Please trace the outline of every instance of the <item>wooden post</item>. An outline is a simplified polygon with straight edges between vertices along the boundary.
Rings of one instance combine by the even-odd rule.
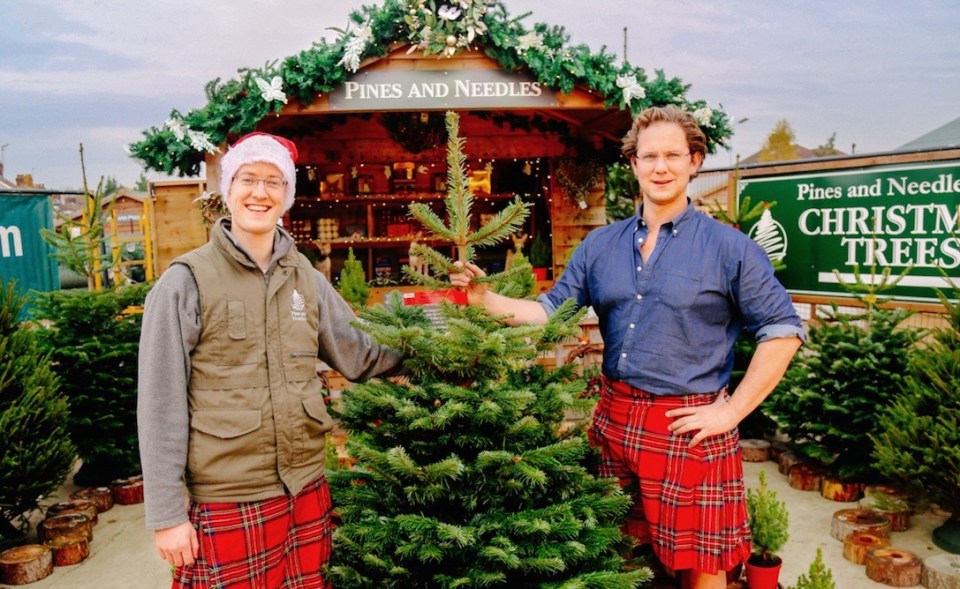
[[[910,587],[920,584],[922,573],[922,564],[919,558],[911,552],[892,548],[880,548],[869,551],[865,561],[867,577],[877,582],[896,587]]]
[[[35,544],[29,544],[8,549],[0,554],[0,581],[14,585],[22,585],[38,581],[50,575],[53,571],[53,562],[52,551],[48,547]]]

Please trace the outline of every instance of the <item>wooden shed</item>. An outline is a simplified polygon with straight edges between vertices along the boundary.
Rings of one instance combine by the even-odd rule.
[[[147,131],[144,140],[131,146],[131,153],[152,168],[169,173],[195,174],[205,162],[206,186],[217,189],[220,156],[237,137],[254,130],[278,134],[296,142],[299,152],[296,204],[283,221],[303,249],[329,251],[334,275],[341,269],[350,247],[364,264],[369,280],[396,283],[412,240],[421,239],[442,247],[409,218],[406,206],[415,201],[441,207],[446,193],[446,142],[442,113],[452,109],[460,114],[478,225],[517,194],[531,205],[532,215],[516,242],[530,248],[535,238],[548,241],[553,276],[563,271],[569,252],[594,228],[605,224],[604,167],[620,159],[619,146],[635,112],[653,104],[681,104],[702,118],[711,149],[723,143],[730,130],[726,113],[685,97],[686,85],[659,72],[650,79],[642,69],[617,62],[615,56],[572,45],[562,28],[538,24],[528,30],[518,21],[480,1],[461,15],[441,17],[417,3],[385,2],[382,7],[365,7],[351,16],[355,26],[334,43],[319,43],[277,67],[245,71],[243,79],[208,86],[209,105]],[[511,243],[480,252],[478,261],[493,272],[503,268]],[[158,229],[158,249],[164,246]],[[158,223],[164,222],[158,206]]]

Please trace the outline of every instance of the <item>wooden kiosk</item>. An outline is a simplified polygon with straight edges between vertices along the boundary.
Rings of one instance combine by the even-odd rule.
[[[370,281],[385,283],[398,281],[411,241],[419,238],[441,248],[406,215],[409,202],[426,202],[440,207],[446,194],[446,139],[443,123],[444,110],[458,110],[461,115],[461,136],[465,138],[472,191],[477,200],[478,223],[518,195],[533,205],[526,229],[528,252],[532,239],[538,236],[551,242],[553,276],[562,271],[569,252],[591,230],[606,223],[603,193],[603,163],[616,159],[618,146],[631,121],[629,111],[606,108],[603,97],[580,89],[563,95],[521,75],[504,72],[496,61],[478,52],[467,52],[446,60],[398,45],[382,58],[367,60],[346,83],[308,106],[289,104],[278,115],[264,118],[256,129],[286,137],[297,143],[299,154],[296,202],[283,223],[306,250],[329,244],[334,276],[342,267],[349,247],[363,263]],[[479,262],[492,271],[502,270],[509,243],[479,254]],[[219,154],[206,157],[207,186],[218,186]]]

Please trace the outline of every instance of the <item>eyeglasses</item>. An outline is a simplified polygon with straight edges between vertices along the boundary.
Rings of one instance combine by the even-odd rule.
[[[286,181],[276,178],[267,178],[263,179],[250,176],[240,176],[235,178],[234,177],[234,182],[247,189],[254,189],[258,184],[262,182],[266,190],[272,192],[277,192],[283,190],[287,183]]]
[[[662,157],[668,167],[674,167],[682,163],[686,157],[691,156],[690,152],[683,153],[679,152],[668,152],[663,154],[653,153],[645,153],[637,154],[636,158],[640,165],[646,168],[654,168]]]

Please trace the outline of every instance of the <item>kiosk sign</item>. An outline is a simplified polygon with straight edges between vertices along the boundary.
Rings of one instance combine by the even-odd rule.
[[[8,280],[15,279],[17,283],[17,291],[23,295],[29,290],[47,291],[59,288],[58,265],[51,248],[42,238],[41,229],[53,229],[53,215],[51,203],[47,194],[6,194],[0,194],[0,273],[5,287]]]
[[[854,282],[854,269],[859,268],[862,280],[878,282],[882,269],[889,268],[893,277],[910,268],[908,275],[889,293],[900,300],[920,302],[939,302],[934,289],[941,289],[949,296],[954,296],[942,272],[960,285],[960,161],[870,167],[858,170],[740,179],[737,198],[750,197],[751,202],[778,201],[758,221],[743,229],[774,255],[780,256],[787,268],[778,275],[785,287],[793,294],[828,296],[845,295],[833,270],[838,271],[844,282]]]
[[[521,75],[497,70],[415,70],[409,71],[373,70],[357,73],[329,94],[329,109],[334,110],[365,111],[384,111],[477,108],[537,108],[557,106],[556,95],[544,86]]]

